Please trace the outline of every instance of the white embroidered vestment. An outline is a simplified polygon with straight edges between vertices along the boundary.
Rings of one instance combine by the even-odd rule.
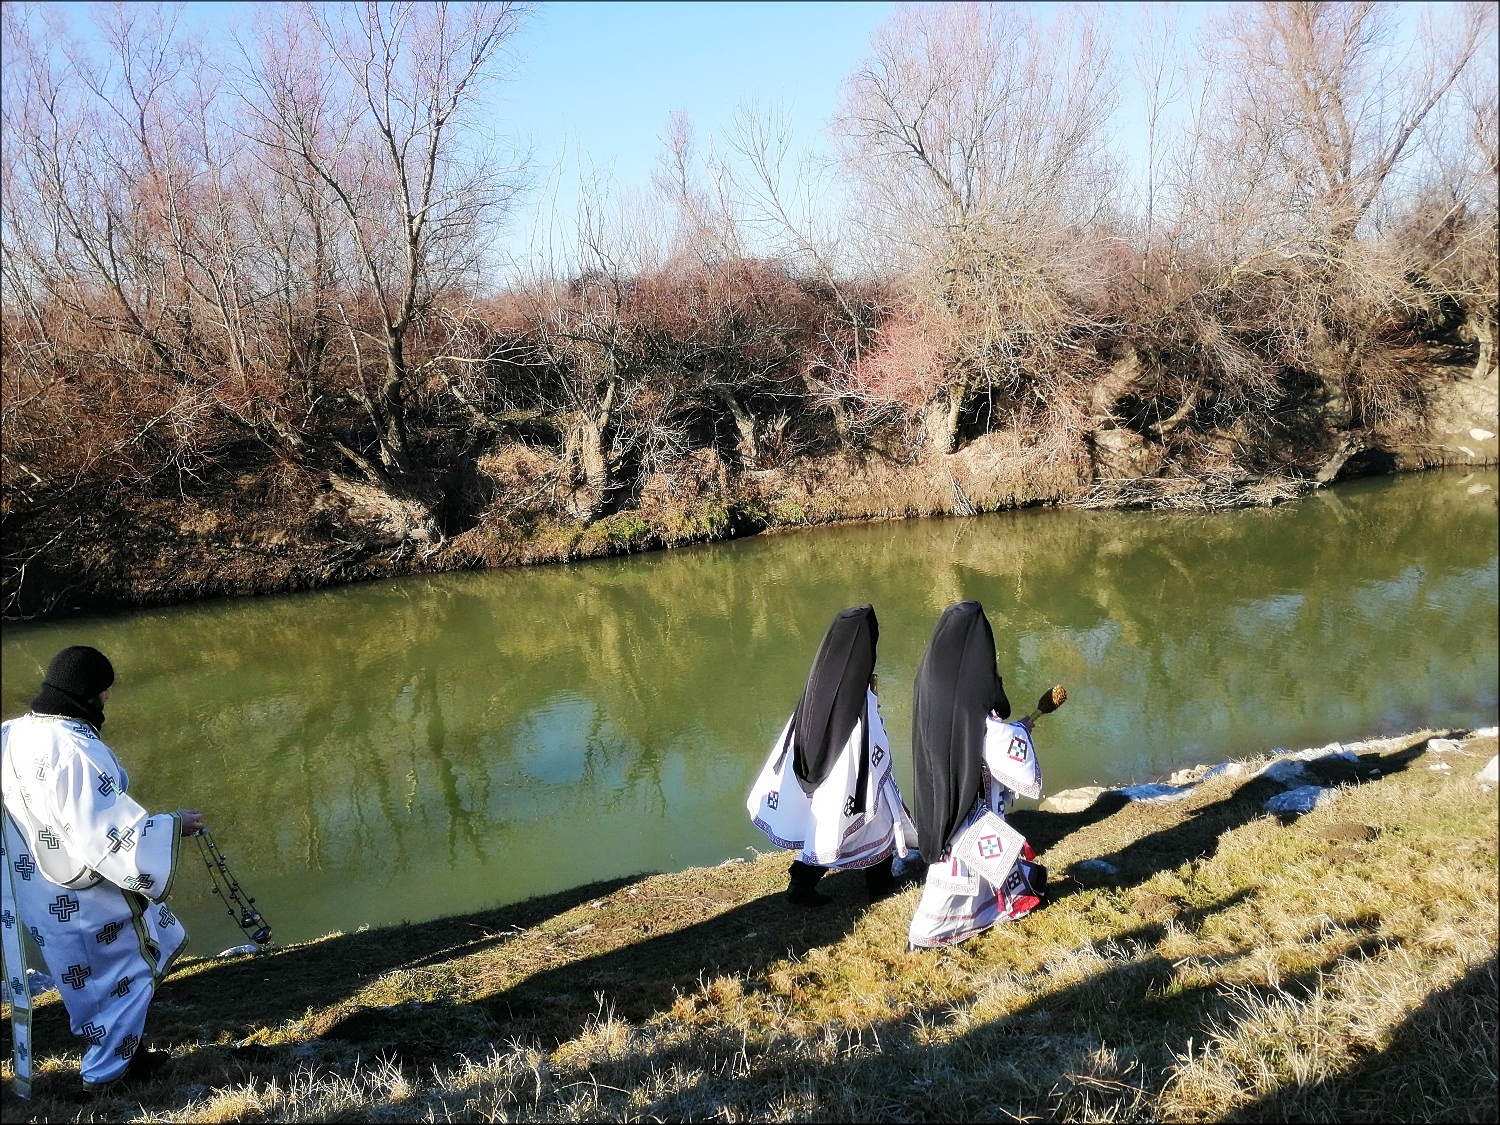
[[[909,930],[909,943],[919,947],[946,946],[962,941],[1002,921],[1022,917],[1039,903],[1021,873],[1021,863],[1034,859],[1029,845],[1020,840],[1015,850],[999,853],[1014,857],[1005,872],[993,881],[981,873],[976,862],[965,863],[959,841],[992,839],[971,831],[978,821],[991,815],[1002,819],[1016,796],[1040,797],[1042,777],[1029,730],[1023,723],[1008,723],[991,714],[987,721],[984,748],[984,792],[953,836],[955,847],[930,861],[922,895]]]
[[[904,806],[892,772],[889,744],[879,713],[877,695],[867,690],[866,708],[828,774],[809,795],[795,774],[791,719],[783,729],[746,801],[753,822],[779,847],[798,851],[801,862],[827,868],[852,869],[870,867],[894,853],[905,856],[916,841],[916,830]],[[858,777],[864,750],[866,725],[869,731],[866,786],[863,804],[857,799]]]
[[[89,724],[72,718],[29,714],[0,726],[0,790],[3,794],[3,909],[5,977],[11,997],[16,1056],[17,1093],[27,1096],[30,1082],[30,1002],[21,929],[31,936],[60,992],[74,1033],[87,1042],[81,1070],[86,1087],[108,1082],[123,1072],[141,1042],[147,1010],[156,987],[186,944],[186,932],[164,901],[177,868],[180,826],[177,814],[150,814],[125,792],[129,779],[117,759]]]

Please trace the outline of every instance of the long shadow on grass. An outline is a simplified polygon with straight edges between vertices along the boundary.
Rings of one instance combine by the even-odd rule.
[[[1180,983],[1178,965],[1151,950],[1167,931],[1151,922],[1118,935],[1104,953],[1105,966],[1076,983],[1049,992],[1005,1017],[939,1046],[928,1045],[931,1032],[953,1018],[951,999],[860,1029],[826,1029],[836,1040],[836,1057],[829,1062],[818,1039],[808,1043],[782,1036],[756,1037],[729,1023],[700,1026],[691,1037],[670,1036],[641,1052],[611,1054],[589,1062],[588,1082],[575,1073],[557,1075],[556,1102],[525,1106],[525,1111],[567,1117],[566,1090],[588,1084],[600,1099],[592,1112],[603,1119],[628,1113],[642,1119],[770,1118],[786,1113],[788,1091],[805,1091],[816,1109],[799,1102],[798,1116],[816,1120],[997,1120],[1034,1114],[1088,1119],[1126,1108],[1160,1086],[1164,1071],[1211,1019],[1228,1020],[1230,1010],[1221,985]],[[1347,947],[1279,984],[1281,991],[1306,996],[1340,958],[1369,956],[1387,944],[1355,920]],[[1239,892],[1207,907],[1183,912],[1176,923],[1191,928],[1243,901],[1248,892]],[[1125,1048],[1113,1064],[1097,1072],[1097,1091],[1089,1086],[1090,1058],[1119,1044]],[[1023,928],[992,932],[985,940],[1025,941]],[[652,1087],[669,1091],[645,1106],[632,1099]],[[1254,951],[1247,949],[1218,956],[1221,964]],[[950,954],[924,951],[912,958],[940,958]],[[698,1075],[685,1083],[673,1076]]]
[[[859,873],[843,873],[824,881],[836,902],[820,911],[791,908],[780,895],[766,895],[711,917],[528,975],[499,992],[470,1003],[441,1002],[425,1006],[417,1020],[411,1012],[366,1010],[342,1014],[319,1034],[418,1062],[452,1051],[461,1027],[471,1039],[536,1041],[549,1048],[573,1038],[604,1009],[637,1025],[671,1006],[679,992],[691,991],[700,981],[722,975],[754,976],[774,961],[837,942],[851,930],[866,907]],[[1130,886],[1190,861],[1212,855],[1221,835],[1264,815],[1263,802],[1282,787],[1267,779],[1250,779],[1224,798],[1197,811],[1180,823],[1140,838],[1108,857],[1120,872],[1114,882]],[[1023,813],[1014,818],[1019,829],[1044,849],[1076,830],[1109,816],[1121,805],[1108,800],[1082,814]],[[1397,772],[1422,752],[1425,742],[1379,760],[1383,773]],[[1351,770],[1349,762],[1326,766],[1311,763],[1308,769]],[[1357,780],[1341,775],[1317,778],[1326,782]],[[1062,881],[1056,898],[1077,889]]]
[[[1405,1019],[1387,1046],[1368,1055],[1343,1072],[1311,1083],[1290,1085],[1234,1113],[1237,1119],[1260,1121],[1493,1121],[1497,1097],[1497,1036],[1500,1030],[1500,965],[1493,954],[1450,985],[1434,991]]]
[[[452,1057],[454,1050],[472,1048],[475,1041],[534,1041],[549,1049],[578,1035],[603,1010],[639,1024],[671,1006],[680,993],[693,990],[701,981],[728,974],[754,975],[781,958],[795,957],[841,940],[853,927],[866,907],[861,877],[836,876],[826,881],[836,900],[824,909],[810,910],[791,907],[780,893],[765,895],[703,920],[528,975],[497,993],[472,1002],[440,1002],[424,1006],[418,1022],[408,1013],[360,1009],[321,1031],[323,1039],[347,1041],[410,1062]]]
[[[148,1018],[147,1039],[159,1048],[226,1039],[241,1039],[262,1028],[272,1028],[311,1009],[337,1004],[383,974],[473,953],[507,942],[516,931],[527,929],[590,900],[606,896],[641,878],[637,876],[590,884],[496,909],[425,923],[401,925],[349,934],[250,958],[201,962],[174,973],[159,989]],[[42,1056],[78,1049],[62,1004],[54,999],[39,1006],[34,1014],[33,1041]],[[6,1019],[3,1050],[9,1051],[10,1025]],[[76,1074],[57,1076],[70,1084],[76,1082]]]
[[[1158,872],[1173,870],[1187,862],[1213,856],[1221,836],[1265,815],[1265,801],[1283,790],[1283,786],[1266,778],[1251,778],[1223,798],[1195,810],[1170,827],[1141,836],[1115,852],[1100,856],[1118,869],[1111,881],[1124,887],[1144,882]],[[1071,834],[1116,812],[1127,803],[1116,793],[1107,793],[1090,809],[1082,813],[1061,815],[1031,810],[1016,811],[1007,818],[1030,841],[1037,853],[1043,853]],[[1361,755],[1359,766],[1342,759],[1307,762],[1308,783],[1335,785],[1357,783],[1365,779],[1402,772],[1426,752],[1427,737],[1409,747],[1386,754]],[[1049,894],[1053,898],[1065,897],[1073,889],[1064,881]],[[1095,815],[1101,804],[1108,811]]]

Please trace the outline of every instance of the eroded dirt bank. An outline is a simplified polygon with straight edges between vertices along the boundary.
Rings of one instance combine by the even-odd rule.
[[[1250,450],[1234,427],[1203,430],[1106,421],[1077,434],[986,430],[974,419],[956,452],[943,456],[913,435],[888,434],[858,450],[806,451],[784,457],[774,467],[752,468],[715,446],[701,448],[617,491],[601,517],[580,522],[567,457],[543,441],[503,441],[475,461],[468,477],[449,488],[474,513],[437,540],[392,536],[355,497],[308,473],[254,459],[229,457],[208,475],[157,478],[149,488],[91,486],[7,503],[3,520],[5,614],[12,618],[303,589],[408,574],[574,560],[729,538],[773,529],[845,521],[970,514],[1036,504],[1204,508],[1276,503],[1352,475],[1493,464],[1500,458],[1497,369],[1481,374],[1467,354],[1437,347],[1424,354],[1422,408],[1386,425],[1348,429],[1319,414],[1300,416],[1274,447]]]

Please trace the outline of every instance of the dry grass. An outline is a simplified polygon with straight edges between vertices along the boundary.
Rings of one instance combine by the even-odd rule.
[[[905,932],[917,890],[867,908],[859,875],[831,877],[834,905],[797,913],[783,903],[785,856],[608,883],[464,918],[328,938],[245,963],[192,962],[162,988],[147,1032],[175,1057],[161,1077],[127,1098],[88,1100],[76,1094],[78,1055],[56,1000],[40,1005],[35,1039],[42,1070],[31,1104],[4,1095],[5,1120],[535,1120],[1488,1119],[1496,1098],[1497,815],[1494,794],[1471,779],[1496,743],[1479,739],[1444,757],[1455,769],[1431,772],[1422,734],[1384,748],[1380,780],[1346,788],[1338,801],[1290,825],[1261,813],[1270,782],[1209,781],[1189,800],[1158,806],[1103,803],[1086,813],[1019,817],[1056,876],[1047,908],[946,952],[906,953]],[[1074,862],[1107,857],[1119,874],[1102,887],[1067,876]]]

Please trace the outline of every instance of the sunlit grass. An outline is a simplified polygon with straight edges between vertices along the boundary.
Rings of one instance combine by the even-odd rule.
[[[858,875],[829,880],[837,901],[825,911],[794,912],[782,901],[786,856],[625,881],[464,919],[326,939],[239,966],[197,961],[163,987],[148,1032],[176,1057],[162,1078],[126,1099],[75,1098],[77,1054],[52,1002],[39,1008],[41,1075],[33,1103],[5,1096],[5,1120],[747,1120],[1488,1119],[1496,1096],[1497,809],[1494,794],[1471,778],[1496,747],[1490,738],[1443,756],[1455,768],[1433,773],[1416,737],[1392,747],[1381,780],[1346,788],[1337,801],[1289,826],[1260,812],[1265,782],[1214,781],[1187,802],[1125,808],[1054,831],[1045,855],[1057,892],[1044,910],[947,951],[907,953],[904,937],[917,890],[865,907]],[[1103,855],[1120,867],[1106,886],[1067,877],[1072,863]],[[1369,826],[1375,838],[1341,843],[1325,831],[1338,824]]]

